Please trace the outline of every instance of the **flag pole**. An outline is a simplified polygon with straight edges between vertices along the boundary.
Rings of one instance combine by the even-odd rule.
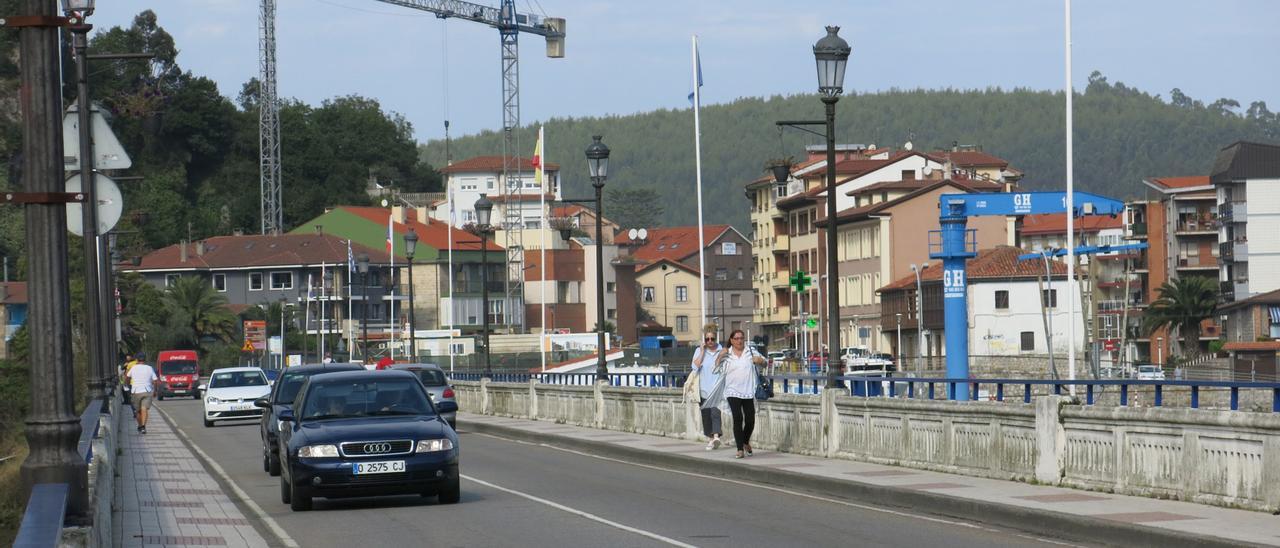
[[[455,357],[453,340],[455,303],[453,294],[455,290],[453,274],[453,260],[454,246],[453,235],[454,223],[453,194],[451,186],[446,187],[446,196],[448,215],[448,221],[446,226],[448,243],[447,255],[448,259],[448,272],[447,277],[449,300],[448,312],[449,340],[448,352],[449,358],[449,369],[451,373],[454,371]]]
[[[305,355],[308,347],[307,334],[310,317],[310,304],[312,299],[313,283],[312,273],[308,273],[306,300],[304,304],[303,344],[302,343],[303,355],[305,361]],[[281,357],[281,370],[283,370],[287,361],[287,356],[284,350],[286,347],[282,336]]]
[[[351,240],[347,239],[348,257],[348,275],[346,276],[347,290],[348,313],[346,319],[346,323],[348,339],[347,350],[348,348],[348,361],[351,361],[352,354],[354,354],[354,326],[352,320],[353,314],[352,283],[354,275],[352,259]],[[362,302],[362,306],[366,303]]]
[[[542,217],[540,224],[541,230],[540,262],[539,266],[540,274],[540,327],[539,352],[542,372],[546,371],[546,271],[545,265],[546,261],[547,231],[548,231],[545,199],[546,195],[545,155],[544,128],[540,126],[538,136],[538,147],[539,160],[537,168],[538,174],[540,198],[540,210]]]
[[[317,353],[317,357],[319,361],[323,362],[325,350],[325,330],[324,326],[325,320],[325,314],[324,305],[327,300],[326,295],[327,290],[325,283],[326,263],[322,262],[322,269],[320,278],[321,284],[321,292],[318,309],[319,323],[317,327],[319,346]]]
[[[694,102],[693,106],[695,130],[695,153],[697,208],[699,271],[700,317],[699,329],[706,325],[705,259],[705,246],[703,224],[702,184],[700,131],[700,62],[696,34],[692,38],[693,74],[693,90]]]
[[[1071,0],[1065,0],[1065,87],[1066,111],[1065,115],[1066,141],[1066,205],[1067,209],[1066,224],[1068,283],[1067,299],[1068,315],[1068,374],[1070,380],[1076,380],[1075,365],[1075,292],[1076,288],[1074,240],[1073,149],[1073,91],[1071,79],[1072,65],[1071,20]],[[1070,394],[1075,395],[1075,385],[1069,385]]]
[[[396,307],[396,274],[394,256],[394,233],[393,229],[394,217],[394,212],[388,216],[387,250],[390,268],[388,274],[391,288],[389,305],[390,309],[389,314],[389,355],[393,361],[395,358],[395,334],[398,327],[395,311]]]

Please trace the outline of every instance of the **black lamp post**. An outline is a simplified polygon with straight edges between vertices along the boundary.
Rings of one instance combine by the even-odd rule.
[[[333,301],[332,296],[327,293],[331,288],[336,295],[337,292],[334,286],[335,277],[333,269],[327,269],[323,274],[324,291],[321,293],[329,297],[324,300],[331,305],[329,325],[320,327],[328,332],[330,336],[326,341],[325,348],[321,349],[320,357],[322,362],[329,352],[328,347],[333,345],[332,340],[336,339],[336,330],[338,306],[332,306]],[[324,305],[322,302],[322,311]]]
[[[410,360],[416,362],[416,333],[415,298],[413,276],[413,258],[416,250],[416,246],[419,239],[415,231],[411,228],[404,237],[406,257],[408,261],[409,279],[409,288],[410,308],[409,312],[410,334]]]
[[[839,26],[826,26],[827,35],[818,41],[813,47],[821,99],[825,106],[826,138],[826,174],[827,225],[826,266],[829,281],[838,274],[837,252],[837,223],[835,149],[835,106],[842,92],[846,65],[851,49],[847,42],[838,36]],[[837,379],[837,368],[831,363],[832,357],[838,355],[840,344],[838,327],[840,323],[838,289],[836,284],[827,283],[828,309],[828,348],[827,367],[828,371],[827,388],[836,388],[840,385]]]
[[[596,284],[599,295],[596,300],[597,308],[598,353],[597,374],[597,382],[608,381],[608,375],[605,339],[606,335],[604,326],[605,294],[603,270],[602,207],[602,193],[607,175],[610,149],[601,142],[602,136],[596,135],[585,151],[593,187],[595,191],[596,219],[595,225],[596,261]]]
[[[362,295],[361,323],[362,325],[362,346],[361,357],[363,361],[368,362],[368,327],[367,323],[368,305],[368,283],[367,283],[370,260],[368,254],[362,253],[357,258],[357,271],[361,275]]]
[[[480,198],[476,201],[474,207],[477,219],[476,235],[480,237],[481,253],[482,306],[483,326],[483,337],[485,369],[483,374],[485,378],[492,378],[491,357],[489,342],[490,323],[489,318],[489,290],[488,276],[489,266],[487,260],[487,235],[491,228],[490,223],[493,206],[493,202],[489,200],[485,194],[481,194]]]

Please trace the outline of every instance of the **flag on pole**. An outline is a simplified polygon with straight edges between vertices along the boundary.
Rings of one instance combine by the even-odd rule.
[[[700,60],[700,56],[695,37],[694,40],[694,65],[695,74],[694,91],[691,91],[687,99],[693,104],[695,104],[695,98],[699,99],[696,103],[700,103],[700,97],[698,97],[698,91],[703,85],[703,78]]]
[[[347,239],[347,251],[348,273],[348,279],[355,273],[356,267],[354,257],[352,252],[351,241]]]
[[[395,329],[396,331],[395,291],[396,287],[393,283],[391,286],[390,317],[391,320],[389,329],[390,347],[390,355],[393,360],[395,356]],[[389,257],[389,261],[390,269],[388,275],[394,278],[395,268],[394,255],[393,251],[394,233],[393,229],[394,221],[394,214],[388,216],[388,229],[386,241],[386,250]]]
[[[543,134],[542,129],[540,127],[536,144],[531,160],[532,167],[534,168],[534,177],[540,192],[545,193],[547,189],[543,188],[544,181],[543,160],[542,162],[543,152]]]

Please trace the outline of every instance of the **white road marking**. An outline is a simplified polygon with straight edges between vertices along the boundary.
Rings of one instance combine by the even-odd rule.
[[[521,444],[536,446],[600,460],[704,479],[731,483],[737,485],[762,489],[794,496],[904,517],[934,522],[954,526],[969,528],[995,533],[1008,534],[1041,542],[1066,546],[1082,546],[1066,542],[1024,534],[1013,531],[988,527],[969,522],[958,521],[860,504],[838,499],[815,495],[767,485],[708,475],[637,463],[588,453],[541,443],[535,443],[484,433],[473,433],[475,434]]]
[[[526,493],[497,485],[462,473],[461,477],[469,481],[494,489],[518,496],[565,512],[598,522],[605,525],[656,540],[670,545],[691,548],[696,548],[695,545],[688,544],[665,536],[632,527],[606,519],[602,517]]]
[[[263,510],[247,493],[240,489],[237,485],[215,460],[191,440],[172,417],[159,406],[153,406],[152,409],[159,412],[170,426],[185,442],[188,447],[197,453],[204,462],[211,469],[232,489],[234,493],[271,531],[287,548],[300,548],[300,545],[289,536],[282,527]]]

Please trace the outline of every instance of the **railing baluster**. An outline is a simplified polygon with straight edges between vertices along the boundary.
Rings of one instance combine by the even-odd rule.
[[[933,382],[928,382],[928,399],[931,400],[935,399],[935,386]]]
[[[1087,399],[1086,397],[1087,405],[1094,406],[1094,388],[1092,384],[1086,384],[1086,391]]]
[[[1230,409],[1234,411],[1238,410],[1239,404],[1239,396],[1238,394],[1239,388],[1233,385],[1230,389]]]
[[[997,401],[1002,402],[1004,401],[1004,383],[997,383],[996,388],[997,386]]]
[[[1123,408],[1128,406],[1128,384],[1121,384],[1120,389],[1120,404]]]
[[[1162,407],[1162,390],[1163,386],[1159,384],[1155,384],[1155,407]]]
[[[1193,384],[1191,387],[1191,408],[1198,409],[1199,405],[1199,386]]]
[[[915,399],[915,381],[908,381],[908,399]]]
[[[1032,394],[1032,383],[1024,383],[1024,393],[1023,402],[1028,404],[1031,402]]]

